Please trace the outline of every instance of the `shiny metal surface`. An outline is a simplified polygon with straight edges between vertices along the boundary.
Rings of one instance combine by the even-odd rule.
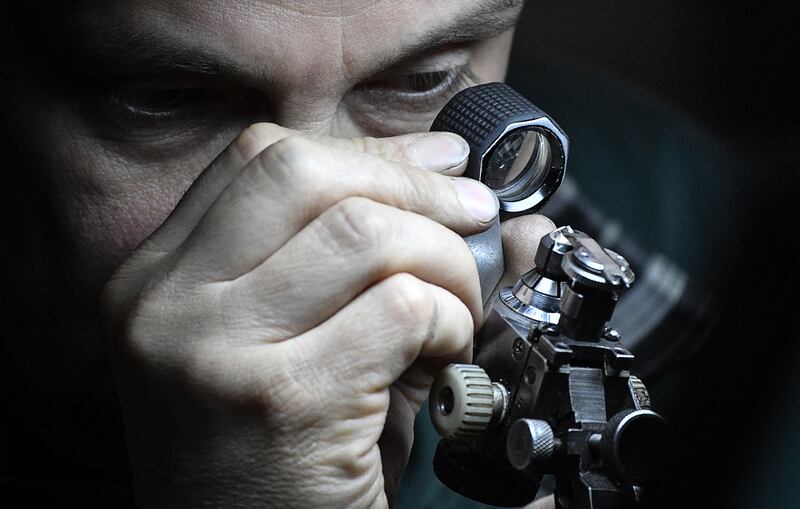
[[[486,304],[504,273],[504,261],[499,216],[493,225],[487,230],[481,233],[469,236],[464,239],[476,260],[481,288],[482,302]]]
[[[532,209],[549,198],[562,181],[565,174],[569,143],[565,134],[548,117],[541,117],[533,120],[509,124],[502,133],[484,152],[481,156],[481,173],[480,180],[483,181],[483,173],[497,146],[503,142],[509,134],[520,129],[535,130],[542,134],[547,141],[549,146],[547,171],[541,179],[517,180],[516,185],[512,185],[498,194],[501,209],[508,212],[520,212]]]

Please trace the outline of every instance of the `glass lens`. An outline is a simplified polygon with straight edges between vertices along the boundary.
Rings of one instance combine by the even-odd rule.
[[[550,168],[551,160],[551,149],[547,137],[539,131],[531,129],[519,129],[508,134],[498,142],[486,160],[482,174],[482,181],[502,198],[506,195],[523,193],[532,194],[544,181]]]

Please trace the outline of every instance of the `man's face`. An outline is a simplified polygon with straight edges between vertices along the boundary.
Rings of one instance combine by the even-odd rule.
[[[83,2],[68,20],[58,70],[25,85],[15,113],[27,149],[38,154],[42,181],[69,241],[68,258],[85,290],[95,291],[127,254],[163,221],[192,181],[241,130],[254,122],[269,121],[298,130],[346,137],[381,136],[427,130],[436,113],[453,94],[471,83],[503,80],[514,25],[522,3],[505,0],[353,0],[275,1],[153,0],[132,2]]]

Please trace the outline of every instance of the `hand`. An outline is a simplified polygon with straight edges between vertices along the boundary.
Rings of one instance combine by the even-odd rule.
[[[485,230],[496,213],[496,202],[487,189],[471,180],[457,178],[466,157],[463,142],[448,134],[418,134],[386,139],[311,138],[273,125],[261,124],[248,129],[206,169],[163,225],[123,264],[105,288],[104,307],[115,343],[115,367],[125,418],[127,436],[139,504],[156,506],[213,504],[223,506],[275,505],[372,507],[387,505],[411,447],[413,418],[427,394],[433,373],[446,363],[469,360],[474,325],[483,319],[475,263],[461,236]],[[425,143],[437,140],[438,150],[425,149]]]
[[[549,495],[549,496],[541,498],[527,505],[526,505],[524,509],[555,509],[554,495]]]

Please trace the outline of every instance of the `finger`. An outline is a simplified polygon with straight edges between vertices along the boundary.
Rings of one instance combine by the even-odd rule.
[[[261,322],[255,330],[271,329],[275,341],[300,334],[318,325],[344,306],[371,285],[396,273],[408,272],[425,281],[446,289],[461,299],[471,311],[474,319],[480,318],[482,313],[479,282],[475,260],[463,239],[447,228],[421,215],[398,209],[363,198],[356,197],[343,200],[314,220],[260,266],[228,285],[224,301],[239,315],[258,317]]]
[[[423,403],[428,397],[435,374],[419,362],[413,365],[389,388],[390,394],[390,402],[383,430],[378,441],[381,453],[385,487],[389,500],[393,500],[395,492],[409,459],[414,439],[414,421]]]
[[[409,165],[389,161],[381,157],[328,146],[302,138],[290,137],[272,145],[251,162],[238,178],[231,182],[204,216],[185,244],[183,261],[196,269],[197,274],[209,281],[232,280],[255,268],[322,212],[348,197],[360,196],[401,209],[424,215],[462,235],[472,234],[487,228],[497,214],[498,204],[494,193],[482,184],[470,179],[438,175]]]
[[[385,491],[389,500],[393,500],[399,482],[408,460],[413,442],[414,430],[414,420],[417,413],[409,402],[396,387],[392,386],[390,390],[390,402],[384,427],[378,441],[378,445],[380,449]]]
[[[469,153],[469,145],[458,135],[447,132],[430,132],[426,133],[413,133],[387,138],[375,138],[369,137],[345,139],[322,136],[315,139],[331,146],[379,156],[388,160],[413,165],[426,170],[436,172],[444,175],[457,176],[461,175],[464,171]]]
[[[505,272],[495,290],[507,286],[514,285],[521,276],[534,268],[534,258],[541,238],[555,229],[554,223],[547,217],[536,214],[521,216],[501,222],[501,231],[505,262]]]
[[[296,376],[313,378],[313,383],[323,391],[331,391],[321,396],[341,401],[358,401],[357,397],[383,391],[399,378],[419,358],[426,358],[442,367],[452,362],[465,361],[472,344],[473,330],[472,316],[461,300],[446,290],[408,274],[397,274],[374,285],[329,319],[314,329],[285,343],[290,345],[298,359],[322,359],[312,374],[302,369]],[[360,410],[356,408],[340,408],[333,412],[332,418],[341,418]]]
[[[555,509],[555,505],[554,496],[550,495],[536,500],[523,508],[525,509]]]
[[[193,183],[184,195],[168,218],[147,241],[150,248],[165,252],[171,252],[183,242],[209,207],[235,176],[262,151],[275,142],[298,133],[290,129],[284,128],[275,124],[259,123],[246,129],[218,155]]]
[[[214,200],[247,163],[251,161],[261,152],[275,142],[291,136],[301,136],[300,132],[270,123],[257,123],[244,130],[209,166],[192,185],[167,220],[148,241],[154,250],[169,252],[176,248],[188,235]],[[455,176],[463,173],[470,148],[463,139],[452,133],[412,133],[393,137],[377,138],[370,137],[347,139],[321,135],[306,135],[330,146],[379,156],[393,161],[411,164],[427,170]]]

